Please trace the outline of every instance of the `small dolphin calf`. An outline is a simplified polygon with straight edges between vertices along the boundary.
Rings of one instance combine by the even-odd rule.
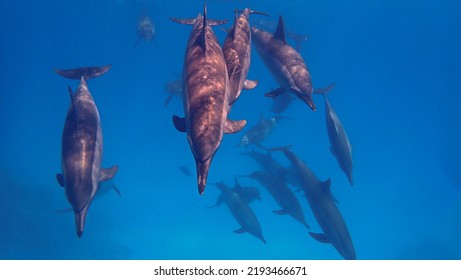
[[[240,234],[247,232],[259,239],[266,245],[266,241],[263,236],[261,227],[257,218],[252,209],[248,206],[248,202],[244,201],[238,192],[236,192],[236,188],[232,189],[228,187],[223,183],[217,183],[216,186],[220,189],[221,193],[218,199],[219,204],[216,204],[216,206],[220,205],[222,202],[226,203],[233,216],[242,228],[234,231],[235,233]],[[237,180],[235,184],[238,184]]]
[[[249,17],[251,13],[262,13],[251,11],[250,9],[246,8],[238,18],[238,13],[236,10],[234,24],[229,31],[224,42],[222,49],[225,58],[229,79],[229,104],[231,105],[236,101],[240,94],[242,89],[252,89],[257,86],[257,82],[246,79],[250,67],[251,47],[251,33],[249,23]]]
[[[100,182],[113,178],[118,170],[118,165],[107,169],[100,168],[103,151],[103,139],[99,113],[86,83],[87,79],[100,76],[109,70],[111,65],[99,67],[89,67],[66,70],[54,70],[59,74],[64,77],[72,79],[79,79],[80,83],[75,93],[69,88],[69,92],[71,100],[64,127],[62,138],[62,174],[57,174],[57,179],[60,185],[64,187],[66,196],[72,207],[75,215],[77,233],[78,237],[82,236],[88,209],[97,192],[98,188]]]
[[[246,125],[246,120],[236,121],[227,120],[229,109],[229,93],[227,68],[222,50],[210,25],[220,25],[227,21],[208,20],[205,5],[203,17],[200,13],[195,19],[180,19],[172,18],[173,21],[184,24],[192,24],[193,28],[188,41],[183,70],[183,101],[185,117],[181,118],[177,116],[173,116],[173,122],[176,129],[181,132],[187,132],[187,138],[196,162],[198,189],[200,195],[204,193],[210,164],[222,140],[223,133],[234,133],[239,131]]]
[[[351,185],[353,185],[353,173],[352,148],[345,130],[338,116],[331,105],[327,97],[327,93],[331,90],[334,85],[333,84],[324,89],[315,90],[314,92],[324,95],[325,104],[326,124],[329,140],[331,145],[330,150],[333,155],[336,159],[339,165],[342,170],[346,175]]]
[[[283,93],[295,93],[297,97],[307,104],[315,112],[316,107],[313,101],[312,96],[313,91],[311,77],[306,65],[299,53],[286,42],[285,29],[282,16],[279,19],[276,32],[272,34],[256,28],[252,26],[252,39],[260,56],[280,86],[265,96],[275,97]]]
[[[289,119],[289,118],[277,115],[273,117],[266,119],[263,114],[261,114],[259,123],[254,126],[247,131],[242,137],[239,144],[236,146],[242,146],[246,147],[249,145],[255,145],[260,143],[267,138],[276,126],[280,120],[285,119]]]
[[[285,155],[299,174],[305,196],[306,196],[312,211],[323,232],[324,233],[309,233],[313,238],[322,243],[331,243],[340,254],[346,259],[356,259],[356,253],[346,224],[337,206],[334,198],[330,190],[331,181],[329,179],[323,182],[319,181],[315,175],[303,161],[299,159],[296,155],[287,148],[279,148]]]

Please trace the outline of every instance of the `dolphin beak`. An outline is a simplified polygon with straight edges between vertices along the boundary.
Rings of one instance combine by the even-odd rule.
[[[307,104],[311,109],[311,110],[315,112],[316,111],[316,107],[313,101],[311,94],[305,95],[307,94],[297,94],[299,98]]]
[[[88,204],[87,206],[83,208],[83,210],[77,213],[76,211],[75,213],[75,217],[77,233],[78,238],[80,238],[82,236],[86,218],[88,208]]]

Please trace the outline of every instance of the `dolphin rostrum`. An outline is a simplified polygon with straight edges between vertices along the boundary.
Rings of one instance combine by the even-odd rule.
[[[329,140],[331,145],[330,150],[333,155],[336,159],[340,167],[347,177],[351,185],[353,185],[353,173],[352,148],[345,130],[338,116],[331,105],[327,97],[327,94],[335,84],[333,84],[323,89],[319,89],[314,91],[314,93],[323,94],[325,102],[326,124]]]
[[[297,157],[294,153],[287,148],[277,148],[282,151],[297,171],[301,181],[303,190],[312,211],[323,233],[309,233],[313,238],[322,243],[331,243],[340,254],[346,259],[356,259],[356,253],[346,224],[336,204],[336,202],[331,192],[330,187],[331,183],[330,178],[323,182],[319,181],[315,175],[304,162]],[[278,150],[276,148],[271,150]]]
[[[101,163],[103,151],[103,139],[99,114],[98,110],[86,83],[86,80],[102,75],[109,70],[111,65],[99,67],[89,67],[64,70],[54,70],[59,74],[64,77],[72,79],[79,79],[80,83],[75,93],[69,88],[69,92],[71,101],[65,122],[62,138],[62,174],[57,174],[58,183],[65,188],[65,194],[73,209],[75,215],[77,234],[79,238],[83,233],[87,211],[98,190],[99,183],[113,178],[118,170],[118,165],[107,169],[101,168]]]
[[[315,112],[316,107],[313,101],[312,96],[313,91],[310,73],[303,59],[299,53],[286,42],[284,22],[282,16],[279,17],[276,33],[272,34],[252,26],[252,38],[258,53],[280,86],[280,87],[266,94],[266,96],[275,97],[285,93],[295,93],[297,97],[307,104]]]
[[[183,70],[183,103],[185,118],[173,116],[173,122],[176,129],[181,132],[187,132],[187,138],[196,162],[198,189],[199,193],[204,194],[209,169],[212,160],[222,140],[223,133],[235,133],[242,129],[246,123],[246,120],[236,121],[227,120],[229,109],[229,93],[227,68],[222,50],[211,26],[223,24],[227,21],[208,20],[205,5],[203,17],[200,13],[195,19],[182,19],[172,18],[173,21],[184,24],[192,24],[193,28],[188,41]]]

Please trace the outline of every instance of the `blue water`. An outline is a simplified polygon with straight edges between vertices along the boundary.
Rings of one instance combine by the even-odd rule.
[[[191,28],[170,21],[169,17],[195,17],[203,8],[203,1],[141,1],[89,0],[20,1],[2,0],[0,4],[1,63],[0,128],[0,259],[342,259],[333,246],[314,241],[303,226],[290,217],[272,214],[278,207],[267,191],[250,179],[241,179],[242,185],[260,187],[262,201],[250,204],[259,219],[267,245],[250,235],[233,233],[239,226],[225,205],[209,210],[204,208],[215,203],[219,191],[210,184],[202,197],[197,192],[194,160],[185,136],[174,129],[171,120],[173,114],[183,115],[181,99],[176,98],[165,108],[165,84],[181,73],[186,43]],[[409,0],[331,1],[210,1],[208,5],[208,17],[233,21],[233,9],[248,7],[269,13],[274,21],[282,13],[287,29],[309,36],[300,51],[310,70],[315,88],[337,83],[328,97],[343,123],[353,147],[355,185],[351,187],[330,152],[325,122],[323,97],[314,96],[318,109],[315,113],[297,100],[283,114],[294,119],[281,122],[263,144],[270,147],[292,144],[294,152],[308,164],[321,180],[331,178],[333,192],[349,229],[359,259],[461,259],[461,110],[457,109],[461,101],[461,2],[454,0],[424,1]],[[68,85],[75,89],[79,83],[58,76],[52,69],[110,64],[114,67],[106,74],[87,83],[99,109],[104,137],[103,166],[119,165],[120,169],[113,182],[121,191],[121,198],[113,191],[94,201],[89,210],[85,231],[81,239],[77,239],[73,214],[57,212],[70,206],[54,175],[61,171],[61,136],[69,102]],[[249,78],[260,80],[257,89],[243,92],[230,114],[232,119],[248,119],[247,127],[238,134],[225,136],[211,166],[209,182],[222,181],[232,186],[235,175],[251,173],[259,167],[254,161],[239,154],[246,149],[235,147],[246,129],[256,124],[261,112],[270,117],[272,101],[263,94],[278,86],[254,50]],[[137,21],[144,12],[150,15],[157,29],[154,40],[133,46],[137,39]],[[320,231],[305,198],[296,193],[314,233]],[[182,173],[177,166],[187,166],[192,172],[191,177]],[[225,35],[218,27],[214,29],[222,43]],[[273,155],[286,166],[289,162],[280,154]]]

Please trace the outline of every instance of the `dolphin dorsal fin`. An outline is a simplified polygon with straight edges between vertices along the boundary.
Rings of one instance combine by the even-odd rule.
[[[283,18],[280,14],[278,23],[277,28],[277,29],[274,34],[273,37],[284,42],[284,44],[286,44],[286,40],[284,24]]]
[[[201,34],[201,41],[202,49],[205,50],[205,54],[206,52],[206,45],[207,47],[206,40],[206,32],[207,20],[207,16],[206,1],[204,5],[203,23]]]
[[[236,33],[237,27],[236,29],[238,18],[238,10],[236,9],[235,11],[234,24],[232,32],[233,39],[234,41],[236,37]]]

